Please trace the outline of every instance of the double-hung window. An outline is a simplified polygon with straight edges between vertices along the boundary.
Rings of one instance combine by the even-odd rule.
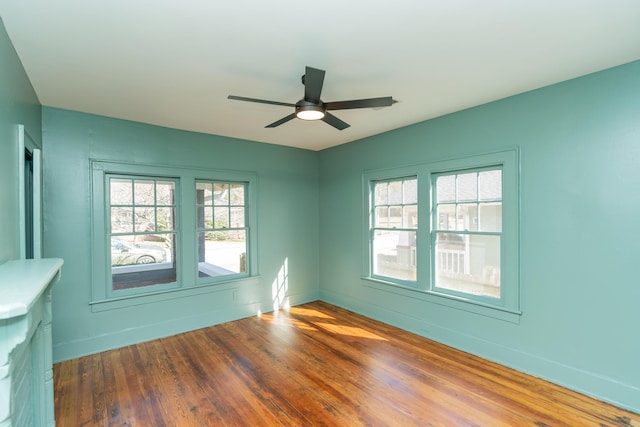
[[[173,179],[109,174],[107,178],[109,208],[107,212],[109,241],[110,245],[111,286],[114,291],[176,282],[176,208],[175,197],[177,180]]]
[[[192,295],[205,291],[204,287],[212,285],[238,286],[258,275],[257,266],[256,218],[257,180],[255,173],[250,172],[149,165],[93,160],[91,164],[92,178],[92,310],[99,311],[173,298],[177,295]]]
[[[372,182],[372,207],[371,248],[372,274],[376,276],[406,283],[416,282],[416,238],[418,222],[417,191],[417,181],[416,176],[396,179],[376,181]]]
[[[243,274],[247,272],[247,251],[248,219],[246,202],[247,184],[242,182],[207,181],[197,180],[196,185],[197,219],[198,239],[198,277],[214,277]]]
[[[386,285],[397,285],[423,293],[425,299],[447,305],[485,313],[492,309],[519,314],[518,231],[518,154],[516,149],[389,170],[372,171],[364,173],[366,228],[364,278]]]
[[[501,247],[502,225],[502,166],[496,166],[478,170],[434,174],[433,206],[434,210],[432,232],[434,278],[432,287],[448,293],[493,298],[500,298],[501,290]]]

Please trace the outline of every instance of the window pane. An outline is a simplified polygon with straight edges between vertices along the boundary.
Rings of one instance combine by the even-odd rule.
[[[214,208],[214,228],[218,229],[223,228],[229,228],[229,208],[224,207],[222,208]]]
[[[159,205],[175,205],[175,183],[171,181],[156,181],[156,203]]]
[[[477,201],[477,173],[473,172],[475,173],[470,173],[457,175],[457,201]]]
[[[477,231],[478,227],[477,204],[459,204],[457,207],[457,224],[456,229],[459,230]]]
[[[388,205],[388,184],[385,182],[382,183],[376,183],[374,188],[375,200],[375,205]]]
[[[245,227],[245,218],[244,216],[245,212],[244,207],[234,207],[230,209],[230,228],[241,228]]]
[[[111,217],[111,233],[128,233],[133,231],[133,208],[129,207],[112,207],[110,213]]]
[[[417,205],[409,205],[403,207],[403,223],[402,228],[417,228],[418,222],[417,211],[418,213]]]
[[[402,204],[402,181],[394,181],[389,183],[389,189],[388,187],[389,195],[389,204],[392,205]]]
[[[229,185],[225,183],[214,183],[213,187],[213,191],[214,205],[218,206],[223,205],[229,205]]]
[[[146,180],[134,180],[134,201],[135,205],[155,205],[155,198],[154,181]]]
[[[134,207],[135,225],[135,232],[155,231],[155,209],[152,207],[147,207],[143,208],[139,207]]]
[[[375,227],[389,227],[389,223],[388,208],[387,206],[383,206],[379,207],[375,207]]]
[[[392,227],[401,228],[402,226],[402,207],[400,206],[392,206],[390,207],[389,208],[389,227],[394,228]]]
[[[456,211],[455,213],[456,205],[454,204],[446,204],[444,205],[437,205],[437,211],[438,221],[437,228],[440,230],[456,230]]]
[[[478,199],[481,200],[494,200],[502,198],[502,170],[495,170],[491,171],[479,172],[478,183],[478,192],[479,190]]]
[[[196,203],[203,205],[212,205],[213,201],[212,197],[213,191],[212,189],[213,187],[211,183],[207,183],[197,182],[196,185]]]
[[[233,205],[244,205],[245,200],[244,189],[244,184],[230,184],[230,203]]]
[[[435,253],[435,287],[476,295],[500,298],[500,236],[488,235],[460,235],[444,233],[437,233]]]
[[[416,279],[416,232],[412,231],[386,231],[378,230],[374,232],[373,245],[373,274],[397,279],[415,281]]]
[[[128,179],[117,179],[113,178],[109,180],[110,184],[110,201],[111,205],[132,205],[132,193],[133,195],[132,186],[132,180]]]
[[[502,232],[502,203],[481,203],[479,206],[479,231],[498,232]]]
[[[170,207],[161,207],[157,209],[157,231],[171,231],[175,229],[174,214],[174,208]]]
[[[417,179],[412,179],[410,180],[405,180],[403,183],[403,195],[404,193],[403,202],[405,204],[412,204],[417,203]]]
[[[198,271],[199,277],[214,277],[242,273],[247,271],[246,262],[246,254],[247,250],[246,239],[246,232],[243,230],[224,230],[226,231],[203,232],[199,234],[199,245]]]
[[[203,228],[211,229],[214,228],[213,212],[213,208],[211,207],[205,207],[204,210],[204,223],[202,227]]]
[[[165,283],[171,283],[176,281],[176,268],[174,252],[174,234],[157,234],[155,235],[125,235],[111,238],[111,250],[112,284],[113,290],[119,290]]]
[[[450,175],[448,176],[442,176],[438,177],[436,182],[437,202],[455,202],[455,175]]]

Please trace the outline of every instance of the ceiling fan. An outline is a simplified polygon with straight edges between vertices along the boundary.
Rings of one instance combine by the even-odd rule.
[[[325,73],[325,71],[307,66],[302,77],[302,83],[305,87],[304,98],[294,104],[282,102],[228,95],[228,99],[284,106],[295,107],[295,112],[266,126],[268,128],[274,128],[283,124],[297,117],[303,120],[321,120],[339,130],[343,130],[351,126],[327,111],[334,110],[381,107],[390,106],[397,101],[393,100],[391,96],[386,97],[352,100],[329,102],[324,102],[320,99]]]

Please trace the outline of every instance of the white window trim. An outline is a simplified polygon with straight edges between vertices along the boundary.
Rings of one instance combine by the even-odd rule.
[[[92,208],[91,217],[92,278],[90,303],[93,311],[101,311],[207,292],[204,288],[232,283],[239,285],[245,282],[253,282],[258,275],[257,246],[257,175],[252,172],[194,168],[106,161],[91,159],[90,163]],[[176,198],[176,237],[178,249],[176,253],[177,283],[138,288],[127,292],[110,290],[110,264],[107,249],[106,178],[108,174],[135,175],[177,179]],[[195,184],[197,180],[247,181],[249,193],[247,197],[249,221],[247,265],[247,272],[239,275],[203,280],[197,275],[197,241]]]
[[[520,312],[519,271],[519,175],[520,169],[519,150],[515,148],[509,150],[479,154],[404,167],[363,172],[363,204],[364,218],[363,225],[362,278],[366,286],[396,293],[413,292],[412,297],[416,296],[428,302],[515,322],[519,321]],[[501,264],[501,298],[495,300],[456,295],[434,288],[433,276],[431,232],[433,225],[431,214],[432,193],[432,176],[435,174],[487,167],[501,165],[503,173],[503,228],[501,246],[502,259]],[[371,183],[375,181],[398,178],[413,175],[418,176],[418,201],[417,268],[417,282],[416,287],[401,283],[372,276],[370,228],[371,224]]]

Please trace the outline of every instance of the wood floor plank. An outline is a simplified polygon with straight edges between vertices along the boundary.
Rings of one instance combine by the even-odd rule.
[[[307,337],[305,348],[292,348],[288,351],[293,354],[322,354],[322,349],[329,348],[333,350],[330,358],[319,361],[323,370],[315,370],[307,366],[300,366],[299,369],[312,375],[316,371],[320,377],[318,381],[331,381],[329,386],[345,389],[345,403],[360,409],[363,423],[378,425],[389,425],[398,419],[396,413],[404,413],[405,425],[413,425],[416,420],[421,424],[424,418],[418,415],[427,408],[433,418],[433,413],[444,410],[447,403],[435,395],[425,395],[421,405],[412,404],[412,400],[418,396],[412,392],[411,383],[402,381],[398,372],[385,372],[385,366],[369,356],[353,339],[349,340],[349,345],[340,344],[340,334],[328,333],[319,328]],[[393,407],[395,411],[379,411],[381,407]],[[367,375],[351,375],[356,372],[367,372]],[[400,394],[405,398],[395,399]],[[363,402],[369,404],[364,407]],[[461,422],[466,419],[457,419]],[[264,317],[270,319],[269,315]]]
[[[75,423],[70,425],[80,425],[73,416],[78,413],[78,405],[79,401],[76,389],[79,385],[81,381],[77,378],[77,366],[79,363],[79,359],[74,359],[57,365],[53,372],[53,380],[55,385],[54,402],[54,407],[57,412],[68,414],[66,418],[69,423]]]
[[[207,381],[205,373],[200,367],[198,363],[194,363],[190,356],[190,352],[199,353],[203,349],[193,349],[189,347],[190,343],[195,339],[188,340],[179,334],[178,336],[161,340],[162,345],[166,348],[175,364],[176,371],[180,373],[180,378],[184,385],[185,400],[191,403],[189,410],[201,421],[202,425],[225,425],[224,418],[219,415],[216,406],[216,400],[207,387]]]
[[[59,427],[96,426],[317,426],[599,426],[640,426],[640,416],[536,378],[322,302],[314,303],[244,319],[56,364],[54,374],[56,422]]]
[[[127,347],[105,353],[107,361],[107,367],[110,367],[112,383],[113,403],[106,425],[112,426],[125,425],[137,425],[137,419],[142,416],[138,413],[134,412],[135,407],[132,404],[132,397],[129,390],[129,383],[131,379],[131,375],[126,374],[130,371],[130,367],[126,365],[122,358],[122,354],[127,351]]]
[[[266,422],[274,422],[282,417],[280,413],[275,412],[271,402],[260,395],[261,391],[258,383],[247,382],[239,371],[236,362],[237,358],[230,354],[224,341],[215,341],[207,334],[207,330],[195,331],[193,337],[188,335],[182,335],[184,348],[189,350],[187,359],[191,368],[197,373],[197,381],[200,389],[211,396],[210,401],[222,415],[224,419],[232,425],[240,420],[248,423],[252,422],[260,424],[261,416],[266,415]],[[192,355],[198,355],[195,359]]]
[[[292,352],[285,345],[273,346],[276,341],[275,337],[262,333],[254,339],[244,333],[242,329],[233,324],[229,324],[224,328],[230,337],[240,338],[232,341],[240,344],[235,353],[253,357],[260,361],[258,365],[259,372],[245,362],[242,369],[247,375],[247,381],[254,382],[254,377],[265,378],[261,383],[261,387],[267,390],[272,400],[281,407],[290,407],[289,411],[294,410],[314,425],[329,423],[339,413],[340,418],[352,422],[357,420],[353,413],[347,411],[348,405],[343,405],[346,399],[337,389],[327,386],[323,382],[315,381],[311,376],[316,374],[313,369],[308,369],[314,366],[301,359],[301,353]],[[297,408],[290,403],[296,401],[296,396],[302,394],[310,397],[308,404]],[[290,385],[286,388],[274,388],[272,384],[284,384]],[[326,393],[327,388],[334,393]]]
[[[316,405],[321,402],[317,399],[308,399],[305,405],[295,405],[296,396],[303,395],[309,396],[313,394],[313,390],[305,390],[305,385],[300,380],[298,373],[292,371],[288,363],[276,364],[271,360],[265,364],[264,354],[255,345],[262,337],[253,338],[250,345],[246,345],[239,331],[233,330],[233,325],[225,325],[212,334],[209,329],[206,334],[216,346],[224,350],[224,363],[229,366],[242,383],[242,388],[252,394],[260,396],[260,400],[266,400],[293,419],[302,420],[306,423],[323,424],[328,421],[323,416],[324,411],[318,411]]]
[[[334,325],[325,321],[315,325],[321,325],[325,332],[316,336],[323,337],[324,346],[336,347],[340,344],[327,341],[336,339],[342,333],[348,336],[348,346],[342,346],[340,359],[353,360],[355,368],[373,374],[373,387],[366,389],[365,393],[385,396],[386,404],[393,405],[396,410],[420,422],[424,419],[437,419],[434,414],[448,413],[446,422],[454,420],[456,424],[469,425],[476,423],[480,425],[513,425],[513,421],[503,417],[503,421],[499,422],[493,417],[487,417],[473,395],[451,383],[437,381],[436,377],[422,374],[415,366],[415,356],[402,347],[384,355],[381,351],[368,352],[365,342],[374,336],[391,344],[395,339],[390,336],[385,339],[367,329],[367,325],[347,326],[343,324]],[[386,392],[380,393],[379,386],[384,383]],[[416,400],[424,403],[421,405],[415,405]],[[399,394],[404,399],[396,399]],[[383,347],[391,348],[388,344]]]

